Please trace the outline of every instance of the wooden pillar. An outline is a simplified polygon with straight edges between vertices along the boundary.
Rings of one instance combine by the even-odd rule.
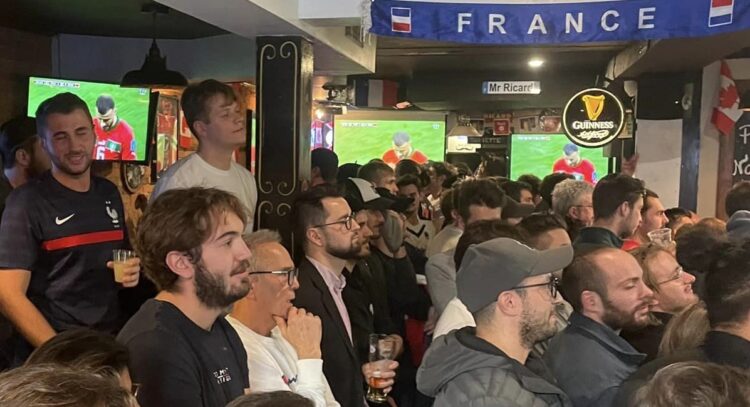
[[[256,177],[258,188],[258,203],[255,220],[258,227],[277,230],[282,235],[285,245],[294,256],[293,249],[296,244],[291,216],[293,200],[310,178],[310,131],[312,103],[313,50],[310,42],[301,37],[257,37],[257,50]]]

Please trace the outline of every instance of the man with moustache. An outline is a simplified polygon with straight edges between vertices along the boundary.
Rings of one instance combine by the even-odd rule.
[[[294,216],[297,235],[301,238],[305,257],[299,265],[299,287],[293,304],[318,316],[321,320],[323,331],[321,346],[324,373],[330,384],[335,398],[343,407],[360,407],[365,403],[363,376],[367,380],[376,377],[391,379],[395,376],[394,369],[399,365],[394,361],[386,371],[374,370],[370,364],[362,364],[354,347],[351,320],[342,295],[347,280],[343,275],[347,260],[356,259],[361,249],[359,224],[355,222],[351,208],[340,194],[331,188],[319,186],[302,193],[296,198],[294,206]],[[384,380],[381,384],[386,389],[393,384],[393,380]]]
[[[641,223],[641,211],[644,205],[644,199],[646,195],[646,191],[642,181],[625,174],[608,174],[597,183],[592,195],[594,218],[592,226],[581,229],[578,236],[574,242],[574,246],[577,251],[600,246],[606,246],[620,249],[623,245],[623,240],[633,234]]]
[[[631,237],[625,240],[622,249],[628,251],[632,250],[643,245],[647,245],[651,240],[647,233],[666,227],[669,220],[665,214],[665,208],[660,200],[659,196],[654,192],[647,189],[644,196],[644,204],[641,210],[641,215],[642,221]]]
[[[654,301],[650,308],[652,317],[652,321],[645,327],[638,329],[624,329],[621,334],[634,348],[647,355],[646,361],[650,361],[656,358],[666,325],[673,316],[699,301],[698,297],[694,292],[692,286],[696,279],[693,275],[683,270],[673,254],[669,250],[653,244],[637,248],[629,253],[636,259],[643,270],[644,284],[653,291]]]
[[[96,140],[88,107],[83,100],[71,93],[61,93],[43,101],[36,110],[36,123],[42,143],[52,162],[52,169],[13,191],[7,200],[0,231],[0,309],[15,327],[18,336],[15,340],[15,363],[22,363],[33,347],[37,347],[60,331],[82,327],[113,333],[121,327],[119,298],[120,284],[115,282],[112,261],[112,250],[130,247],[125,224],[123,205],[117,188],[111,181],[91,175],[92,154]],[[132,287],[138,284],[140,269],[138,259],[131,259],[126,270],[121,286]]]
[[[131,357],[130,370],[133,382],[141,384],[137,397],[141,407],[179,406],[184,407],[224,406],[234,399],[244,394],[249,387],[246,353],[236,332],[222,316],[230,305],[247,295],[250,288],[249,265],[250,251],[242,238],[246,217],[246,208],[233,194],[216,189],[196,188],[169,190],[149,205],[140,221],[137,237],[137,249],[142,259],[147,277],[152,280],[160,291],[156,297],[147,301],[122,329],[116,339],[128,347]]]
[[[334,398],[322,369],[323,364],[320,346],[322,331],[320,319],[313,314],[292,306],[295,290],[299,288],[296,269],[290,255],[281,243],[281,237],[276,231],[260,230],[245,236],[244,240],[253,253],[252,270],[249,274],[251,287],[249,293],[235,303],[227,320],[236,330],[247,353],[250,389],[255,392],[290,391],[312,400],[316,407],[338,407],[339,403]]]
[[[572,263],[564,270],[562,280],[562,294],[575,310],[570,318],[568,327],[553,338],[550,343],[544,359],[560,386],[570,397],[576,407],[604,407],[611,406],[619,387],[638,367],[645,357],[617,334],[624,328],[635,328],[645,326],[649,319],[649,305],[652,300],[653,293],[644,283],[642,270],[635,259],[627,252],[609,247],[596,247],[589,250],[577,253]]]
[[[457,278],[458,297],[472,314],[476,322],[476,328],[466,327],[437,338],[428,351],[418,373],[417,382],[419,390],[425,394],[436,398],[434,407],[479,406],[571,406],[570,400],[561,390],[524,366],[535,343],[554,335],[557,330],[554,313],[558,299],[556,283],[551,274],[569,264],[573,256],[572,247],[566,246],[545,251],[537,251],[513,239],[496,238],[469,247],[462,259]]]

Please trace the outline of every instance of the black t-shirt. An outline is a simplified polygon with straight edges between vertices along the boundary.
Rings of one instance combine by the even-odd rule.
[[[244,393],[244,389],[249,388],[247,358],[245,350],[237,333],[224,318],[218,318],[209,332],[197,326],[174,305],[167,302],[152,299],[145,302],[141,308],[126,324],[118,335],[118,341],[127,346],[130,352],[130,372],[133,382],[141,384],[137,397],[141,407],[222,407]]]
[[[7,199],[0,230],[0,269],[23,269],[31,272],[27,296],[56,331],[84,326],[114,333],[118,327],[118,286],[114,280],[114,272],[105,266],[112,258],[112,250],[129,247],[122,202],[116,186],[104,178],[92,177],[89,192],[77,192],[64,187],[49,172],[14,190]]]

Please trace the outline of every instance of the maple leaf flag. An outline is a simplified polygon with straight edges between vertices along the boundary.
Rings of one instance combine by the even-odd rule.
[[[720,80],[719,101],[713,112],[712,122],[720,132],[726,135],[732,134],[736,122],[742,116],[743,112],[739,107],[740,100],[738,91],[729,68],[726,62],[722,60],[720,71]]]

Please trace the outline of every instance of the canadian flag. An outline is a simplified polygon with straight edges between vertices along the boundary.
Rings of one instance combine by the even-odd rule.
[[[721,88],[719,92],[719,103],[715,108],[713,113],[712,122],[720,132],[726,135],[732,134],[736,121],[742,116],[743,112],[739,107],[740,100],[738,92],[729,67],[725,61],[722,61],[720,71],[720,82]]]

